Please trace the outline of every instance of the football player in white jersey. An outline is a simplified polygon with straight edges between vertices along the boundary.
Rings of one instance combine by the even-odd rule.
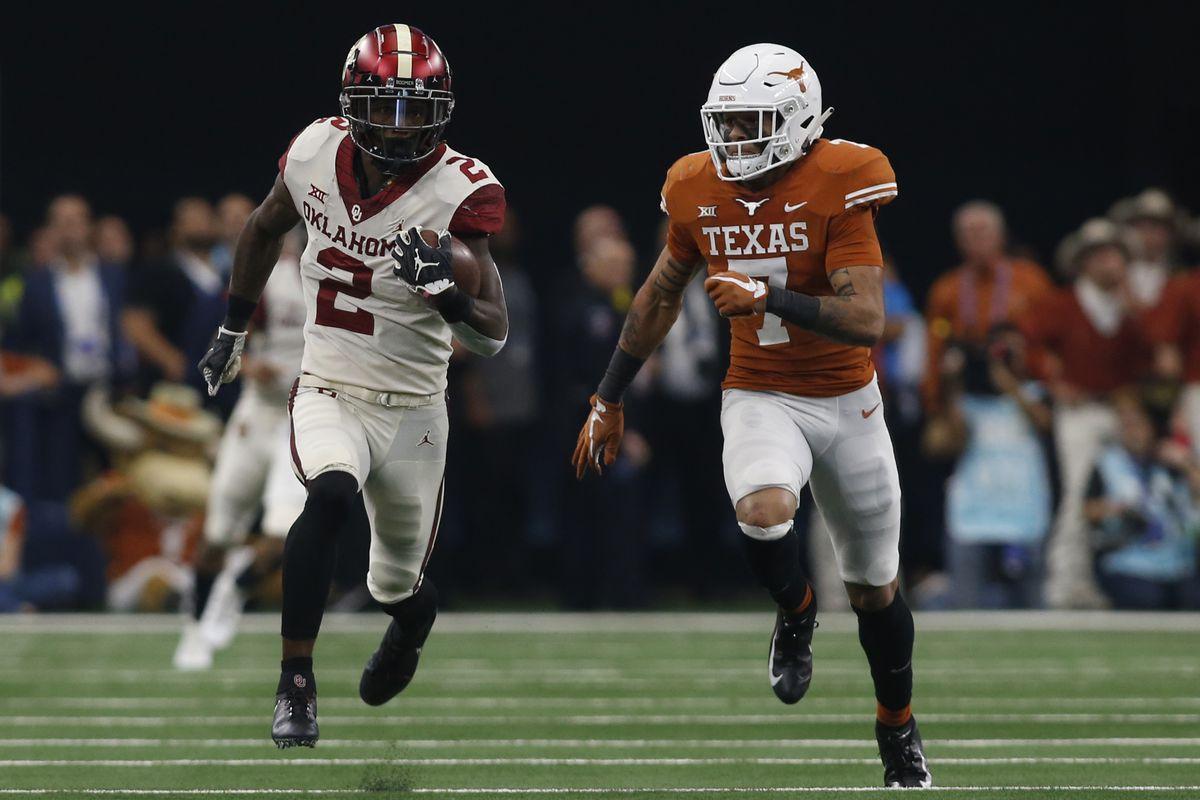
[[[288,401],[291,386],[300,369],[306,313],[299,261],[305,234],[297,227],[285,237],[283,249],[267,283],[255,319],[243,374],[247,382],[227,425],[219,447],[205,519],[204,543],[195,561],[192,615],[187,620],[172,663],[180,670],[199,670],[211,667],[214,652],[231,644],[245,601],[245,591],[273,572],[282,560],[285,536],[305,504],[305,490],[292,474]],[[242,546],[261,510],[261,536],[254,547]]]
[[[378,649],[367,662],[359,686],[363,701],[382,705],[409,683],[436,613],[436,594],[424,575],[439,523],[448,429],[444,392],[452,336],[474,353],[493,356],[504,345],[508,324],[500,278],[488,249],[488,236],[500,230],[505,208],[503,189],[486,164],[452,150],[442,139],[454,105],[449,64],[432,39],[410,25],[384,25],[359,38],[347,56],[342,76],[341,117],[320,118],[297,135],[279,162],[279,175],[269,195],[251,216],[238,241],[230,283],[228,313],[200,367],[212,392],[236,376],[247,326],[287,230],[303,218],[310,238],[300,262],[307,312],[301,373],[290,392],[293,467],[308,491],[304,509],[287,535],[283,571],[283,657],[272,734],[277,746],[314,745],[318,737],[312,653],[331,582],[336,540],[362,491],[371,525],[368,589],[393,618]],[[479,267],[479,289],[476,298],[455,286],[447,232],[464,241]],[[444,232],[436,248],[421,240],[420,226]]]

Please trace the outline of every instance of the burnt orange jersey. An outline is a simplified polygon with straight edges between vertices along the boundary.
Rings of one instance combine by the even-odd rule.
[[[662,208],[669,215],[668,246],[672,258],[683,264],[707,263],[709,275],[730,269],[778,286],[816,296],[834,294],[827,276],[838,269],[854,266],[882,266],[882,257],[874,226],[875,210],[897,196],[896,178],[888,160],[878,149],[854,142],[820,139],[783,177],[758,193],[739,183],[719,179],[708,151],[685,156],[670,168],[662,193]],[[852,392],[869,382],[873,374],[869,348],[842,344],[767,314],[731,319],[732,342],[731,361],[723,387],[778,391],[817,398]]]

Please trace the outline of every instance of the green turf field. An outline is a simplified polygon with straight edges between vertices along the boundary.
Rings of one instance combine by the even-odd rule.
[[[799,706],[785,707],[772,696],[765,677],[769,615],[442,615],[427,645],[420,672],[406,693],[379,710],[364,706],[355,695],[359,670],[385,624],[383,615],[327,616],[316,656],[322,740],[315,749],[277,751],[268,739],[277,664],[276,617],[256,617],[210,673],[182,674],[170,670],[177,620],[165,617],[36,617],[0,619],[0,797],[574,797],[605,798],[732,797],[865,798],[885,796],[873,739],[871,686],[850,617],[825,615],[815,638],[816,671],[811,693]],[[1200,616],[919,615],[915,705],[940,798],[1200,798]]]

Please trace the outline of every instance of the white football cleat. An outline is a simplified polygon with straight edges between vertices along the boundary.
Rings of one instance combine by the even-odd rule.
[[[202,634],[199,623],[189,617],[186,622],[182,635],[173,657],[173,665],[177,670],[186,671],[201,671],[211,668],[213,660],[213,651],[212,647]]]
[[[232,551],[227,555],[224,568],[215,581],[199,624],[202,635],[212,648],[218,650],[227,648],[233,641],[240,621],[246,600],[245,593],[237,584],[237,579],[245,569],[251,565],[256,557],[252,547],[242,547]]]

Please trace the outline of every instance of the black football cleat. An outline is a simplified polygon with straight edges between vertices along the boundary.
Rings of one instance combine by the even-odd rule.
[[[772,637],[769,660],[769,677],[772,689],[778,698],[786,704],[795,704],[804,697],[811,683],[813,666],[812,640],[816,622],[817,605],[814,593],[806,610],[799,614],[787,614],[781,608],[777,613],[777,618]]]
[[[316,718],[317,708],[315,692],[310,693],[296,687],[277,694],[272,731],[272,737],[277,747],[281,749],[299,746],[314,747],[319,737],[319,731]]]
[[[876,735],[880,756],[884,766],[884,785],[888,788],[928,788],[932,786],[932,779],[923,750],[923,744],[917,725],[916,719],[912,716],[906,724],[898,728],[888,727],[876,721]]]
[[[423,645],[434,623],[437,611],[436,593],[428,583],[426,588],[403,603],[403,607],[397,611],[386,631],[379,647],[371,656],[364,668],[360,681],[359,691],[361,699],[370,706],[383,705],[407,687],[415,675]]]

